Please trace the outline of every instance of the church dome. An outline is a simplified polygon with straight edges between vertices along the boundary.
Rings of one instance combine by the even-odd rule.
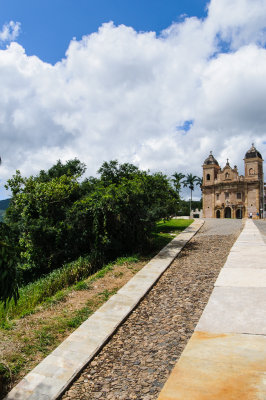
[[[254,144],[252,144],[251,148],[246,152],[245,157],[246,158],[254,158],[258,157],[262,159],[262,157],[260,153],[254,146]]]
[[[219,165],[217,161],[212,154],[212,151],[211,151],[209,156],[208,157],[204,162],[204,165]]]

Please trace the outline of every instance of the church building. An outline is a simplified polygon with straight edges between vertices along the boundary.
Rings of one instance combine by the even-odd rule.
[[[244,176],[238,174],[237,166],[231,167],[228,160],[224,168],[221,168],[211,152],[208,158],[204,161],[203,168],[202,199],[203,199],[203,218],[246,218],[251,217],[255,219],[262,217],[263,209],[263,192],[264,188],[263,179],[263,160],[261,154],[253,145],[246,153],[244,158],[245,172]]]

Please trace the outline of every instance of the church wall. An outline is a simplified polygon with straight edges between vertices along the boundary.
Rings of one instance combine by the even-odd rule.
[[[248,217],[251,212],[255,218],[256,215],[258,211],[259,213],[259,189],[253,188],[254,189],[249,189],[247,195],[247,215]]]
[[[203,214],[204,218],[212,218],[213,216],[214,201],[214,196],[211,189],[208,190],[207,189],[203,196]]]

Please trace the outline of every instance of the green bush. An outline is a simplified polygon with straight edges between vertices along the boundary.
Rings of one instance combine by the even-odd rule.
[[[99,170],[100,177],[87,179],[80,183],[79,178],[85,169],[84,165],[77,160],[70,160],[64,165],[59,161],[56,165],[46,172],[42,171],[35,177],[23,178],[19,171],[7,183],[12,192],[12,199],[6,213],[5,220],[19,243],[23,282],[26,283],[80,256],[90,255],[92,264],[98,267],[122,254],[126,254],[144,247],[158,219],[167,217],[176,212],[177,196],[166,176],[160,173],[151,174],[140,170],[132,164],[125,164],[119,165],[117,161],[112,161],[103,165]]]
[[[119,165],[117,161],[105,162],[99,170],[99,178],[80,179],[85,170],[85,165],[76,159],[63,164],[59,161],[48,171],[41,171],[38,176],[22,177],[19,171],[8,181],[7,187],[12,191],[12,198],[5,216],[5,223],[11,233],[12,240],[8,244],[8,249],[12,249],[12,243],[18,243],[19,249],[19,263],[16,271],[16,263],[12,261],[15,257],[10,258],[9,265],[2,274],[3,280],[7,280],[7,272],[15,275],[20,272],[21,286],[34,281],[65,264],[75,260],[80,256],[89,256],[91,265],[96,269],[100,267],[105,263],[122,255],[142,251],[151,239],[153,230],[157,221],[176,213],[178,196],[172,187],[167,177],[160,173],[151,173],[139,170],[136,166],[127,163]],[[12,284],[8,284],[6,292],[2,291],[3,295],[0,300],[4,301],[11,298],[17,299],[16,279]],[[52,281],[47,287],[52,288]],[[3,261],[5,256],[3,252]]]
[[[18,274],[17,265],[18,259],[17,255],[16,248],[3,242],[0,242],[0,302],[3,302],[5,308],[7,302],[9,302],[13,297],[15,304],[18,299]]]
[[[0,364],[0,393],[4,393],[6,390],[7,386],[10,382],[11,378],[11,372],[7,366],[5,364],[1,363]]]
[[[90,275],[92,270],[88,258],[80,258],[76,261],[68,264],[57,270],[55,270],[46,276],[26,286],[19,289],[19,298],[16,304],[14,300],[10,301],[7,307],[0,306],[0,316],[4,321],[6,317],[22,316],[32,312],[36,306],[47,300],[47,299],[62,289],[70,286],[86,278]]]

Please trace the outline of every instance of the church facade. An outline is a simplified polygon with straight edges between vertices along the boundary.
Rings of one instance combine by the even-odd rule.
[[[246,218],[250,217],[257,219],[263,217],[263,193],[264,189],[263,176],[263,160],[259,151],[253,146],[246,152],[244,160],[245,168],[245,176],[238,174],[237,166],[231,167],[228,160],[224,168],[221,168],[211,152],[208,158],[204,161],[203,168],[202,198],[203,200],[203,218]]]

